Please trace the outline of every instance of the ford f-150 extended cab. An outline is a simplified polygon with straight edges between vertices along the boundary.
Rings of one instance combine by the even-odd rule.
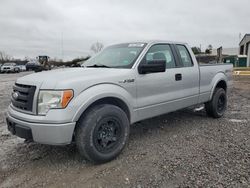
[[[98,163],[110,161],[120,153],[128,140],[130,125],[139,121],[195,105],[204,104],[208,115],[215,118],[223,117],[227,104],[227,94],[232,82],[232,64],[199,65],[190,47],[184,43],[164,41],[150,41],[148,42],[136,42],[113,45],[106,48],[101,52],[84,63],[82,67],[76,68],[61,69],[45,72],[31,74],[18,79],[13,87],[11,102],[7,114],[7,123],[9,131],[20,137],[44,144],[59,145],[64,145],[75,142],[80,154],[88,160]]]

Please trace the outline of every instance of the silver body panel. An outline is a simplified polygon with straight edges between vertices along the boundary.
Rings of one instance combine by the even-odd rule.
[[[226,65],[198,66],[197,62],[189,46],[183,43],[179,43],[166,41],[149,41],[131,69],[99,68],[68,68],[32,74],[18,79],[16,83],[27,85],[34,85],[37,89],[34,98],[33,107],[34,110],[30,113],[16,109],[11,104],[8,110],[8,116],[14,122],[30,127],[34,136],[34,141],[47,144],[67,144],[71,142],[74,131],[75,125],[81,115],[93,102],[106,97],[114,97],[123,101],[128,107],[130,114],[130,124],[134,123],[138,121],[177,110],[209,101],[216,85],[219,81],[224,80],[230,88],[232,81],[232,65]],[[149,48],[153,45],[158,43],[177,44],[182,44],[186,46],[191,54],[194,65],[193,67],[187,67],[166,69],[167,72],[147,74],[142,75],[138,73],[138,67],[141,60]],[[44,116],[38,115],[36,110],[38,94],[40,89],[50,89],[54,90],[63,89],[74,89],[74,97],[66,109],[52,109]],[[182,80],[176,83],[174,75],[178,73],[182,74]],[[132,82],[122,82],[128,79],[135,80]]]

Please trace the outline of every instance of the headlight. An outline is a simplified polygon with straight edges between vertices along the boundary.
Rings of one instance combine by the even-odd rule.
[[[44,115],[51,109],[61,109],[65,108],[73,97],[73,90],[62,90],[58,91],[52,90],[41,90],[39,91],[38,104],[38,114],[40,115]]]

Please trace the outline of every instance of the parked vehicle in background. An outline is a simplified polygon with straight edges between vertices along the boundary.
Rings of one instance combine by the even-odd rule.
[[[29,75],[18,79],[13,88],[11,103],[8,109],[6,121],[10,132],[20,137],[43,144],[60,145],[65,145],[75,141],[80,154],[88,160],[98,163],[106,162],[115,158],[122,150],[127,142],[131,124],[143,120],[192,106],[203,104],[209,117],[219,118],[224,115],[227,105],[227,94],[232,82],[232,64],[221,64],[199,65],[190,47],[185,43],[162,41],[150,41],[119,44],[108,47],[98,54],[84,63],[82,68],[61,69]]]
[[[26,63],[25,67],[26,65],[26,70],[29,71],[34,71],[40,69],[41,67],[40,63],[37,61],[30,61],[27,63]]]
[[[16,68],[17,66],[20,70],[20,71],[24,72],[22,71],[26,71],[26,66],[24,65],[17,65]]]
[[[29,61],[26,65],[26,69],[27,71],[31,71],[40,72],[46,70],[51,70],[52,67],[49,61],[49,57],[47,56],[38,56],[36,60]]]
[[[8,63],[4,63],[1,67],[1,73],[19,73],[21,71],[20,68],[15,64],[17,63],[13,63],[12,62]]]
[[[42,56],[38,56],[37,58],[40,65],[41,66],[36,69],[35,68],[35,72],[39,72],[44,71],[51,70],[51,65],[49,61],[49,56],[44,55]]]

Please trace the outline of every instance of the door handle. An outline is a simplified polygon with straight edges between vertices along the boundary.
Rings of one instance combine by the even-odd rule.
[[[177,81],[181,81],[182,79],[182,74],[178,73],[179,74],[175,74],[175,80]]]

